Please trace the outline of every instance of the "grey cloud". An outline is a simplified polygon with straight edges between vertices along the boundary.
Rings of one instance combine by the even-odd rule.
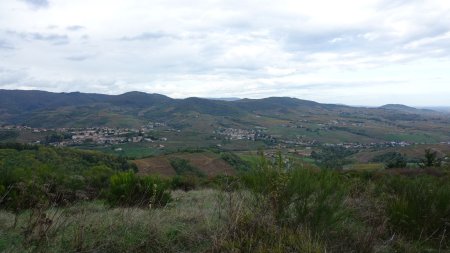
[[[15,85],[22,82],[24,80],[27,75],[26,71],[22,69],[15,69],[15,70],[7,68],[1,68],[0,66],[0,87],[7,88],[8,85]]]
[[[360,46],[371,43],[361,36],[371,31],[367,29],[352,28],[354,29],[347,28],[349,29],[344,29],[329,31],[330,30],[314,31],[289,30],[278,33],[280,32],[275,33],[275,36],[281,38],[286,50],[291,51],[305,51],[313,53],[313,52],[334,51],[340,51],[350,49],[354,50],[360,47],[354,47],[358,44]],[[380,47],[380,44],[376,44],[374,48]]]
[[[149,40],[155,40],[165,38],[178,38],[178,36],[159,31],[155,31],[157,32],[147,32],[137,35],[129,37],[127,36],[121,38],[120,40],[126,41],[130,41]]]
[[[54,91],[65,91],[70,90],[71,87],[76,87],[74,81],[60,80],[51,80],[39,78],[34,76],[30,73],[28,68],[17,68],[19,69],[4,68],[0,67],[0,88],[5,89],[30,89]]]
[[[54,45],[64,45],[69,43],[69,38],[68,36],[64,34],[46,33],[47,34],[41,33],[21,33],[13,31],[8,31],[7,33],[14,35],[15,35],[20,38],[27,40],[44,41],[48,42]]]
[[[316,83],[304,84],[286,84],[283,86],[281,86],[282,89],[287,91],[292,90],[304,89],[319,90],[324,90],[335,89],[336,87],[343,88],[352,88],[359,87],[363,85],[364,87],[373,86],[383,85],[390,84],[388,85],[395,84],[400,84],[405,83],[405,81],[393,80],[382,80],[384,81],[380,81],[348,82],[337,82],[339,81],[334,82],[320,83],[321,82]]]
[[[47,0],[21,0],[23,1],[34,7],[38,8],[43,7],[47,7],[49,5],[49,1]]]
[[[65,28],[69,31],[77,31],[85,29],[85,27],[78,25],[72,25],[74,26],[69,26]]]
[[[0,51],[1,49],[6,50],[11,50],[15,49],[15,47],[9,43],[5,41],[1,40],[0,41]]]
[[[37,40],[47,41],[56,42],[66,41],[68,40],[68,36],[67,35],[51,34],[50,34],[30,33],[29,35],[32,39]]]
[[[381,11],[383,10],[397,8],[401,7],[405,5],[412,4],[416,4],[419,2],[423,2],[423,0],[383,0],[377,4],[377,9]]]
[[[93,57],[94,56],[88,55],[75,55],[73,56],[65,57],[66,60],[73,61],[84,61]]]
[[[421,55],[426,56],[426,55],[439,57],[446,56],[450,56],[450,31],[446,31],[446,32],[427,37],[423,37],[416,40],[411,41],[404,46],[403,51],[408,52],[416,52]]]
[[[431,25],[429,29],[423,29],[399,38],[390,35],[389,32],[377,27],[356,28],[339,29],[332,31],[322,30],[317,32],[301,31],[285,31],[274,36],[282,38],[282,43],[284,50],[293,53],[296,60],[305,60],[307,56],[316,53],[349,53],[370,58],[368,64],[383,65],[384,57],[394,54],[404,56],[395,62],[405,62],[426,57],[430,58],[446,56],[450,55],[450,40],[449,36],[444,37],[445,34],[450,35],[450,25],[442,23],[441,24]],[[420,46],[413,47],[414,43],[418,43]],[[422,44],[419,42],[428,42]]]
[[[329,15],[323,15],[320,4],[310,10],[300,11],[302,5],[291,1],[274,4],[261,5],[258,1],[218,0],[206,5],[199,0],[184,6],[182,0],[149,2],[136,0],[125,1],[119,5],[112,2],[111,14],[122,18],[95,24],[96,28],[92,30],[90,22],[100,21],[96,13],[103,10],[102,4],[80,1],[71,1],[63,5],[55,4],[50,0],[18,0],[28,2],[31,7],[50,6],[55,13],[66,12],[59,15],[41,15],[48,11],[32,11],[28,8],[18,8],[0,29],[0,54],[9,57],[9,61],[0,61],[0,66],[29,67],[30,77],[16,81],[17,87],[21,85],[46,85],[42,82],[55,84],[56,89],[64,91],[76,89],[87,91],[106,92],[131,89],[155,89],[176,95],[225,91],[230,95],[234,92],[246,92],[252,96],[270,95],[281,93],[299,95],[313,93],[335,96],[329,90],[371,86],[367,81],[386,77],[394,87],[398,79],[410,80],[412,86],[427,82],[429,74],[444,76],[439,85],[443,86],[450,77],[443,69],[449,65],[450,55],[450,38],[445,36],[450,29],[450,9],[437,8],[432,4],[441,0],[376,0],[362,5],[361,13],[346,6],[341,10],[337,9]],[[92,8],[82,23],[66,23],[65,17],[79,14],[87,8]],[[11,84],[23,74],[8,74],[0,72],[0,80]],[[423,61],[438,66],[432,71],[415,71],[422,68]],[[7,10],[10,6],[6,0],[0,0],[0,10]],[[71,43],[67,46],[49,49],[48,44],[59,45]],[[343,18],[338,12],[355,11],[355,16],[350,12]],[[217,88],[209,88],[207,84],[217,82]],[[159,88],[158,84],[170,84],[167,89]],[[9,34],[1,29],[18,30]],[[19,19],[24,15],[29,15],[29,20]],[[171,18],[167,19],[166,11],[171,11]],[[145,14],[135,7],[147,9]],[[40,23],[32,22],[39,17]],[[45,27],[50,24],[59,25]]]

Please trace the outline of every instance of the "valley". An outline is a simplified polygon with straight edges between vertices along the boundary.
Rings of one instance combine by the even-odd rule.
[[[163,95],[134,92],[118,95],[0,90],[0,232],[6,239],[0,239],[0,250],[20,251],[36,249],[46,252],[51,249],[70,251],[88,251],[102,250],[139,252],[163,248],[169,252],[179,252],[187,248],[191,252],[229,252],[236,248],[262,252],[260,246],[283,253],[293,248],[302,252],[328,252],[331,248],[339,252],[394,252],[418,252],[448,247],[447,225],[449,208],[450,144],[450,114],[400,105],[387,105],[375,108],[325,104],[285,97],[274,97],[262,99],[235,99],[227,101],[196,98],[172,99]],[[259,244],[246,245],[255,239]]]

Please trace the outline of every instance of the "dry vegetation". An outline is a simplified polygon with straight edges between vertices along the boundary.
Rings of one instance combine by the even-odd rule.
[[[217,154],[205,152],[201,153],[179,153],[161,156],[154,157],[135,160],[133,161],[137,166],[141,175],[158,174],[166,176],[175,176],[176,172],[171,165],[170,161],[177,158],[187,160],[193,166],[197,168],[208,176],[215,176],[223,174],[228,175],[234,175],[236,170],[218,156]]]
[[[123,161],[97,153],[19,145],[0,152],[2,175],[8,176],[0,179],[0,252],[378,252],[450,252],[450,169],[447,164],[433,168],[374,170],[352,170],[346,171],[322,170],[304,163],[290,168],[281,155],[270,161],[261,154],[250,170],[242,170],[234,176],[199,177],[186,162],[182,171],[187,173],[168,178],[141,175],[128,171],[121,171],[131,165]],[[237,157],[229,154],[221,156],[234,163],[239,161]],[[73,163],[72,174],[66,172],[67,158]],[[61,201],[60,195],[74,198],[69,201]],[[92,194],[94,184],[98,188],[96,194]],[[188,158],[197,154],[185,154],[183,158]],[[117,170],[107,169],[107,166],[116,166]],[[28,164],[31,169],[26,171],[22,168]]]

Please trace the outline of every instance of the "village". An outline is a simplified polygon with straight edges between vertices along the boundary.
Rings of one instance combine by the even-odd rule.
[[[156,129],[167,131],[179,131],[168,127],[165,123],[157,122],[151,122],[139,128],[122,128],[100,127],[76,128],[35,128],[27,126],[11,125],[5,125],[0,127],[1,130],[6,130],[27,131],[36,134],[41,133],[45,135],[45,139],[33,143],[37,144],[45,144],[55,146],[69,146],[86,144],[107,145],[113,145],[125,143],[151,142],[160,141],[167,141],[167,137],[156,137],[152,134]]]
[[[0,126],[0,130],[13,131],[24,131],[42,135],[43,139],[32,142],[35,144],[41,144],[64,147],[64,146],[95,145],[115,145],[127,143],[156,142],[162,147],[165,147],[160,143],[168,141],[167,135],[163,136],[165,132],[176,132],[180,134],[181,130],[175,129],[162,122],[150,122],[145,125],[138,128],[89,127],[87,128],[36,128],[20,125],[6,125]],[[261,127],[256,127],[252,129],[228,128],[217,128],[213,133],[217,139],[223,139],[229,141],[237,141],[241,140],[250,141],[262,141],[270,146],[276,146],[280,149],[291,149],[297,147],[307,148],[320,146],[341,147],[348,149],[365,149],[397,147],[404,147],[421,143],[402,141],[391,141],[366,143],[354,142],[330,143],[320,142],[314,139],[309,139],[304,136],[298,136],[295,138],[287,138],[277,135],[271,135],[267,133],[267,128]],[[450,145],[450,141],[439,143]]]

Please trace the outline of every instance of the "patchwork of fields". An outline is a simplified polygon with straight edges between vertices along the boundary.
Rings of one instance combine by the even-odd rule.
[[[137,166],[139,170],[138,174],[145,175],[155,174],[159,174],[165,176],[173,176],[177,174],[170,162],[172,160],[176,158],[179,159],[183,159],[189,162],[193,166],[197,168],[202,172],[208,176],[227,175],[235,175],[235,169],[233,168],[216,154],[208,152],[203,152],[201,153],[177,153],[168,155],[164,155],[142,159],[134,160],[133,161]]]

